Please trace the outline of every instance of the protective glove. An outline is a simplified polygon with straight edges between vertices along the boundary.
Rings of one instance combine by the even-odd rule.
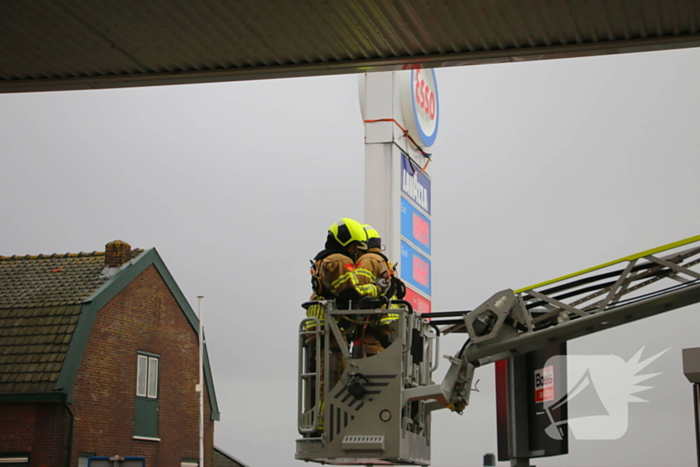
[[[391,281],[388,279],[382,277],[376,280],[376,284],[380,289],[382,294],[384,294],[388,291],[391,286]]]

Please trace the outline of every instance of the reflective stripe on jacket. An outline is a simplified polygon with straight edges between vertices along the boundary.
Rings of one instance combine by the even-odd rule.
[[[322,259],[318,267],[318,273],[324,289],[330,292],[334,297],[323,297],[326,298],[336,298],[338,301],[338,308],[341,309],[348,306],[348,301],[358,301],[364,297],[376,298],[380,293],[379,287],[374,282],[370,283],[364,283],[360,281],[355,271],[354,263],[351,258],[340,253],[334,253]]]
[[[335,299],[338,309],[349,308],[352,301],[354,306],[364,297],[376,298],[380,293],[380,289],[374,282],[368,283],[361,283],[355,271],[354,263],[350,257],[340,253],[333,253],[320,260],[317,265],[318,276],[322,284],[322,290],[328,291],[327,296],[320,296],[315,293],[311,295],[311,300]],[[307,317],[313,317],[318,318],[321,325],[325,325],[325,310],[323,306],[316,304],[310,306],[307,310]],[[313,325],[308,325],[307,330],[313,329]]]
[[[322,328],[325,324],[325,310],[323,305],[317,304],[312,304],[307,308],[306,315],[309,318],[317,318],[319,321]],[[307,323],[306,328],[307,331],[315,329],[315,323]],[[314,293],[310,299],[312,301],[321,299]]]
[[[390,279],[390,271],[386,257],[382,254],[380,249],[376,248],[371,248],[359,258],[355,266],[357,276],[361,284],[376,284],[377,280],[382,277]],[[390,313],[391,314],[381,315],[379,322],[381,324],[388,324],[398,319],[398,314]],[[400,308],[400,305],[391,305],[391,308]]]

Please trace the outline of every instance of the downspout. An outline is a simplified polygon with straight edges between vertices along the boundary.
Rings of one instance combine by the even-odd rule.
[[[74,422],[75,417],[67,401],[64,400],[64,406],[68,413],[70,418],[69,429],[69,433],[67,447],[67,452],[66,467],[71,467],[72,453],[73,440]]]
[[[199,328],[198,332],[199,348],[199,359],[198,363],[199,369],[199,382],[198,386],[199,392],[199,460],[198,467],[204,467],[204,396],[203,359],[203,300],[204,296],[198,296],[198,314]]]

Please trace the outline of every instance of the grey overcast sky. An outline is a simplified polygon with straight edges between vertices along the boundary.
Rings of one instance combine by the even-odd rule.
[[[327,227],[341,216],[362,219],[364,147],[356,75],[136,89],[0,95],[0,183],[1,255],[103,250],[106,243],[119,238],[138,248],[156,247],[194,308],[197,295],[205,295],[205,325],[222,420],[216,426],[216,444],[251,466],[293,467],[296,433],[297,325],[304,314],[298,305],[309,296],[308,260],[322,247]],[[500,289],[521,287],[700,233],[700,157],[700,48],[664,52],[439,69],[437,75],[442,109],[433,165],[433,289],[435,310],[472,309]],[[691,388],[681,373],[681,348],[700,346],[700,306],[694,306],[570,342],[570,354],[615,354],[627,359],[645,345],[645,356],[672,348],[648,368],[662,374],[649,381],[654,388],[641,394],[650,402],[630,405],[630,430],[620,441],[570,442],[571,455],[532,462],[545,467],[694,465],[695,457]],[[440,412],[433,417],[433,465],[439,467],[480,466],[483,453],[496,451],[493,366],[478,369],[479,387],[463,416]],[[457,352],[462,338],[453,336],[441,344],[441,353]]]

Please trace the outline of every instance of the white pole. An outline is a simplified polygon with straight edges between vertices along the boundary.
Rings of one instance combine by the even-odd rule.
[[[399,261],[399,233],[397,227],[400,215],[398,208],[398,190],[392,185],[396,163],[400,158],[393,157],[395,124],[390,121],[371,121],[399,118],[395,113],[396,108],[394,104],[395,82],[393,72],[364,74],[364,107],[363,118],[368,121],[365,126],[365,221],[379,231],[386,248],[385,254],[394,262]]]
[[[204,467],[204,408],[203,375],[203,323],[202,319],[203,309],[203,300],[204,296],[198,296],[199,331],[198,335],[199,339],[199,382],[198,386],[199,394],[200,413],[199,422],[199,467]]]

